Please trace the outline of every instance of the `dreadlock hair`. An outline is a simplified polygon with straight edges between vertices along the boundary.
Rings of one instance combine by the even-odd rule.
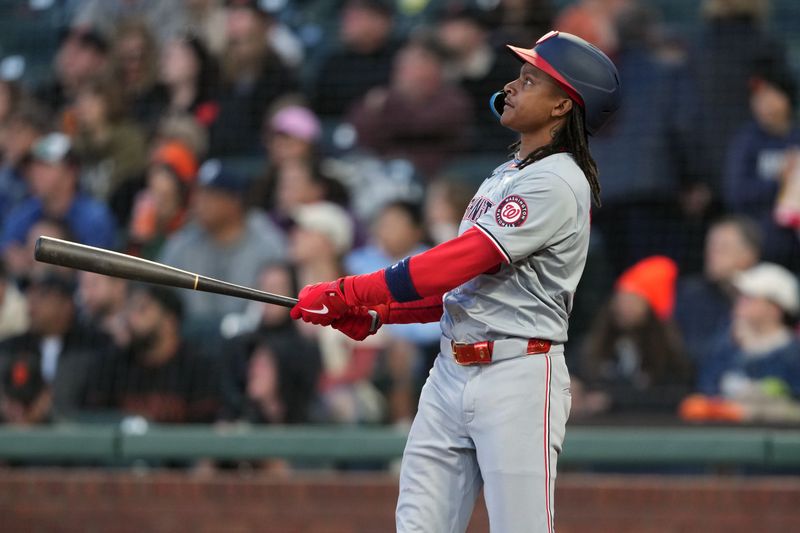
[[[524,157],[517,167],[521,169],[548,156],[565,151],[571,153],[578,165],[585,175],[590,186],[593,202],[598,208],[601,204],[600,194],[601,187],[598,179],[598,171],[597,166],[589,150],[587,133],[585,127],[583,111],[578,105],[573,105],[572,109],[568,114],[564,123],[555,133],[552,142],[538,148]],[[521,140],[510,146],[513,153],[517,152],[521,145]]]

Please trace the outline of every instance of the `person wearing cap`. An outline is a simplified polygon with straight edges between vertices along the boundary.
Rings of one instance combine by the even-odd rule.
[[[133,286],[127,303],[126,314],[130,340],[127,346],[102,359],[97,360],[90,373],[91,378],[87,386],[86,401],[88,410],[114,410],[123,415],[136,415],[157,423],[208,423],[215,420],[220,405],[219,374],[218,365],[210,356],[200,351],[201,344],[191,345],[182,334],[183,306],[180,297],[174,289],[160,286],[140,284]]]
[[[261,6],[261,2],[228,0],[228,17],[226,27],[226,47],[221,60],[221,84],[218,95],[219,109],[218,119],[211,128],[210,155],[217,157],[235,155],[250,155],[257,153],[259,134],[265,112],[279,97],[296,92],[299,88],[295,70],[284,63],[277,54],[269,41],[268,30],[272,22],[271,14]]]
[[[113,249],[116,242],[116,221],[106,205],[85,195],[79,188],[80,163],[76,156],[69,138],[62,133],[51,133],[39,139],[32,147],[26,169],[32,196],[23,202],[8,215],[3,226],[0,248],[5,256],[22,253],[29,229],[41,218],[50,218],[64,221],[77,242],[98,247]],[[11,257],[10,262],[19,263]]]
[[[750,82],[750,99],[751,119],[737,130],[730,143],[728,149],[723,180],[724,205],[730,211],[746,215],[757,221],[764,236],[763,255],[764,260],[779,263],[795,271],[800,270],[800,241],[794,229],[781,226],[776,221],[773,214],[784,179],[789,156],[800,146],[800,126],[794,118],[797,108],[798,86],[788,68],[782,69],[773,63],[758,67]]]
[[[564,355],[570,312],[588,254],[591,206],[600,202],[599,174],[589,147],[589,135],[596,135],[618,109],[622,98],[619,74],[612,61],[596,47],[571,34],[554,31],[542,36],[532,48],[508,46],[521,63],[519,74],[488,100],[501,123],[519,134],[514,156],[496,168],[479,187],[463,216],[457,237],[375,272],[304,286],[290,316],[314,324],[332,327],[359,341],[368,337],[383,324],[439,322],[442,330],[439,355],[423,389],[403,456],[396,519],[397,531],[466,531],[475,500],[482,488],[492,532],[553,532],[555,470],[570,410],[569,375]],[[449,104],[442,93],[428,103],[438,112]],[[419,80],[419,69],[402,81]]]
[[[313,77],[312,96],[312,108],[325,118],[338,119],[344,116],[350,107],[372,88],[386,85],[389,81],[392,63],[401,43],[394,37],[394,8],[389,0],[348,0],[341,11],[337,46],[325,47],[325,55]]]
[[[605,412],[621,413],[640,412],[672,413],[680,401],[690,390],[692,379],[690,364],[682,345],[680,334],[673,321],[676,284],[678,272],[676,263],[665,256],[652,256],[633,265],[620,276],[608,304],[599,311],[585,340],[580,363],[576,369],[572,383],[573,397],[572,412],[577,416],[589,416]]]
[[[247,208],[245,196],[249,187],[249,181],[216,159],[211,159],[202,164],[198,172],[191,217],[187,225],[168,239],[159,256],[159,261],[180,268],[249,287],[256,282],[258,272],[267,264],[283,260],[287,254],[284,236],[262,211]],[[218,333],[219,321],[225,314],[242,312],[247,302],[243,300],[194,291],[182,291],[188,327],[197,326],[216,339]]]
[[[111,346],[110,339],[93,327],[78,320],[74,296],[76,287],[73,279],[58,271],[50,270],[41,272],[31,278],[26,293],[30,326],[27,331],[6,340],[0,344],[0,375],[4,375],[8,365],[21,357],[30,357],[38,368],[42,379],[52,393],[52,415],[55,420],[73,418],[83,406],[91,367],[96,359],[110,354]]]
[[[322,366],[318,387],[320,399],[320,415],[324,421],[340,423],[376,423],[384,420],[386,409],[386,400],[372,383],[373,375],[381,351],[386,345],[384,335],[372,337],[366,342],[355,342],[340,332],[332,329],[309,328],[307,324],[299,324],[300,329],[315,339],[320,347]],[[298,281],[303,285],[324,279],[344,275],[343,259],[353,246],[354,224],[348,213],[341,206],[328,202],[316,202],[298,206],[293,213],[294,229],[290,231],[289,250],[291,258],[297,269]]]
[[[272,212],[276,205],[280,176],[287,166],[303,165],[313,174],[319,160],[319,143],[322,132],[321,124],[317,116],[307,107],[293,103],[287,103],[268,113],[265,117],[262,129],[262,144],[266,153],[266,164],[264,169],[253,181],[248,197],[251,204]]]
[[[782,266],[773,263],[763,262],[737,275],[733,282],[738,294],[733,310],[731,328],[718,337],[715,347],[710,354],[699,362],[697,389],[699,393],[709,396],[720,396],[731,399],[745,398],[766,387],[772,390],[775,394],[800,399],[800,342],[794,330],[800,311],[800,291],[796,276]]]
[[[322,279],[341,275],[343,270],[342,261],[353,245],[355,227],[352,219],[344,208],[331,202],[319,201],[299,205],[294,208],[291,216],[295,226],[291,232],[289,251],[293,261],[298,267],[298,278],[303,285]]]
[[[193,151],[183,142],[175,140],[162,143],[151,157],[151,162],[147,170],[146,189],[138,194],[134,206],[128,233],[128,251],[149,259],[157,257],[166,240],[185,225],[189,216],[189,207],[197,176],[198,164]]]

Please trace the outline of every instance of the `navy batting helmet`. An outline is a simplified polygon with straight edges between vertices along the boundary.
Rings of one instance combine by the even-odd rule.
[[[546,73],[583,109],[586,129],[589,134],[595,134],[619,107],[621,99],[621,89],[618,72],[612,61],[599,49],[586,41],[572,34],[556,31],[552,31],[539,39],[532,50],[508,45],[509,50],[521,60],[538,68]],[[502,114],[503,102],[503,92],[493,95],[490,106],[497,115]]]

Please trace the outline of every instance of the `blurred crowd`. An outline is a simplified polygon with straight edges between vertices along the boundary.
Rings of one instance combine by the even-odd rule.
[[[146,285],[35,263],[33,245],[43,235],[116,250],[231,282],[293,297],[306,284],[374,271],[454,237],[476,185],[507,158],[515,136],[492,117],[487,99],[519,73],[519,63],[503,50],[506,42],[529,47],[551,28],[578,34],[604,50],[618,65],[625,96],[621,111],[590,143],[599,166],[603,206],[594,210],[589,258],[573,309],[567,357],[572,374],[573,418],[660,413],[693,421],[800,422],[800,290],[800,126],[797,121],[798,90],[787,44],[770,31],[771,13],[768,0],[704,0],[691,8],[697,31],[683,33],[666,23],[655,2],[644,0],[152,0],[18,1],[18,17],[48,17],[59,36],[46,77],[27,77],[24,49],[0,62],[0,422],[11,424],[118,419],[133,416],[157,423],[271,423],[408,424],[439,345],[439,324],[389,326],[359,344],[332,329],[292,322],[287,308],[227,297]]]

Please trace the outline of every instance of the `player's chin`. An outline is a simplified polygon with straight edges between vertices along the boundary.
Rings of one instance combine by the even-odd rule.
[[[500,123],[507,128],[517,131],[519,130],[515,126],[516,122],[515,117],[514,108],[506,107],[503,113],[500,118]]]

